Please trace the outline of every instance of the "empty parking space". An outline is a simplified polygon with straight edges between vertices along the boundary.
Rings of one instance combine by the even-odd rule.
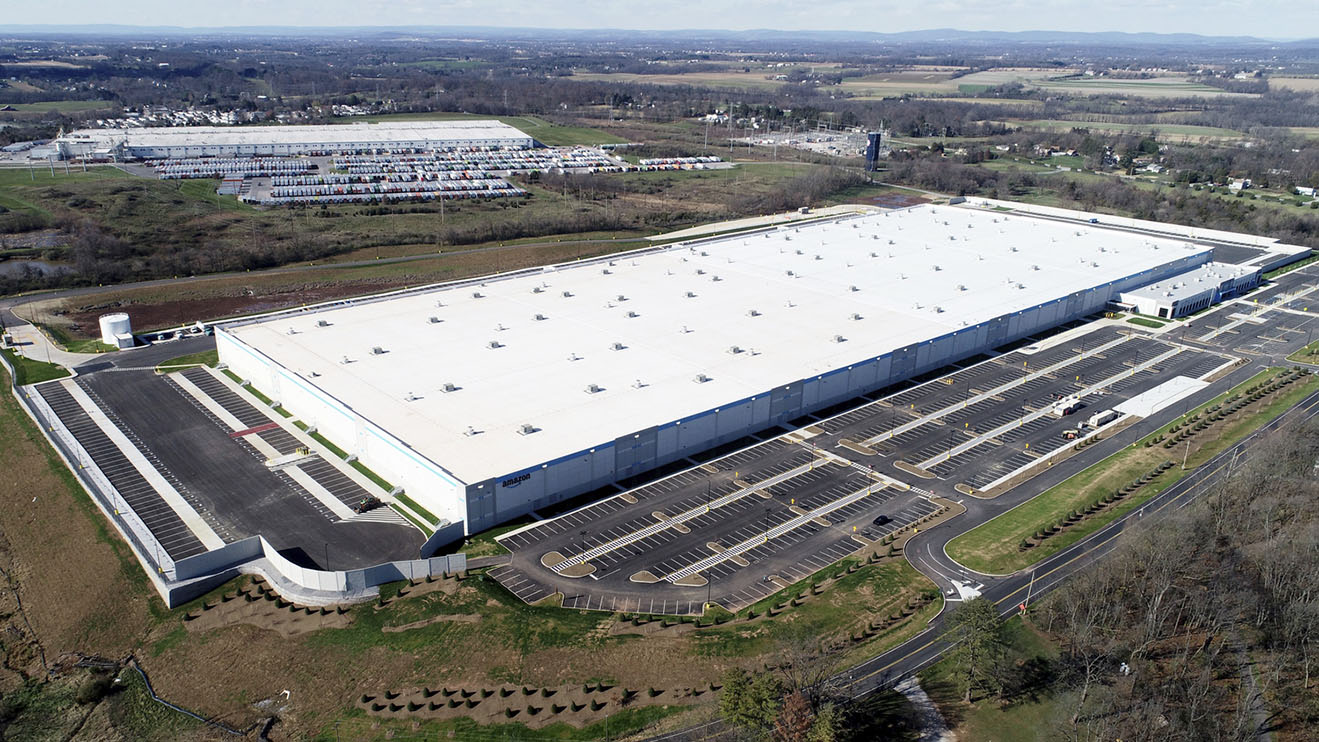
[[[707,597],[735,611],[937,511],[922,486],[949,493],[956,482],[984,488],[1072,444],[1066,433],[1084,420],[1177,375],[1202,376],[1225,364],[1226,357],[1111,325],[1047,345],[1042,343],[952,369],[948,376],[917,383],[815,423],[806,441],[790,434],[743,450],[500,539],[515,555],[498,578],[522,598],[562,593],[565,606],[680,613],[699,612]],[[1078,396],[1080,411],[1064,417],[1053,413],[1057,402]]]
[[[58,384],[45,384],[35,388],[127,504],[139,517],[171,559],[175,561],[207,551],[205,546],[123,453],[97,425],[65,388]]]

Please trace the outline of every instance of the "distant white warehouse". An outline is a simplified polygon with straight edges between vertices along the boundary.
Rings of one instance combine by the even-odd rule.
[[[1122,293],[1118,301],[1143,314],[1170,319],[1195,313],[1223,300],[1241,295],[1258,286],[1262,277],[1262,269],[1258,266],[1248,266],[1211,262],[1192,270],[1134,290]]]
[[[1119,293],[1185,272],[1209,260],[1210,249],[1181,241],[1037,218],[930,206],[697,241],[625,255],[230,323],[217,330],[220,357],[230,368],[449,523],[455,534],[476,532],[536,509],[1103,309]]]
[[[116,129],[86,129],[67,132],[52,142],[62,158],[90,158],[123,160],[173,158],[314,155],[385,150],[440,150],[463,147],[529,148],[535,145],[533,138],[513,127],[496,120],[454,120],[450,121],[407,121],[329,125],[174,127]]]

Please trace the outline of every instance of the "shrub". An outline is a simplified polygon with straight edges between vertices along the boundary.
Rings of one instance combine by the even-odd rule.
[[[92,673],[79,686],[75,694],[75,702],[81,705],[97,703],[110,693],[114,685],[113,677],[108,674],[98,673]]]

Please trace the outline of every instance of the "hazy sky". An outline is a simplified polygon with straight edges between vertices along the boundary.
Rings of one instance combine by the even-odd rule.
[[[0,24],[102,24],[194,26],[277,25],[310,26],[437,25],[525,26],[552,28],[680,29],[685,28],[740,29],[757,28],[898,31],[940,28],[971,30],[1041,30],[1185,32],[1212,35],[1252,35],[1269,38],[1319,37],[1319,8],[1314,0],[980,0],[758,0],[753,2],[722,0],[64,0],[38,2],[4,1]]]

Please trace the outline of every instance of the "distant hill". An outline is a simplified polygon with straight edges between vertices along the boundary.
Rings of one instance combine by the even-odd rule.
[[[1052,31],[1040,30],[1013,32],[936,29],[890,33],[816,30],[792,31],[769,29],[740,30],[697,29],[677,30],[566,29],[461,26],[457,27],[431,26],[304,27],[282,26],[186,27],[100,24],[0,24],[0,34],[42,36],[134,36],[157,37],[256,36],[293,37],[423,38],[429,37],[511,39],[646,40],[817,41],[904,44],[927,44],[931,43],[1122,46],[1153,45],[1190,47],[1232,45],[1319,44],[1319,39],[1291,40],[1266,39],[1248,36],[1206,36],[1184,33],[1153,33]]]

